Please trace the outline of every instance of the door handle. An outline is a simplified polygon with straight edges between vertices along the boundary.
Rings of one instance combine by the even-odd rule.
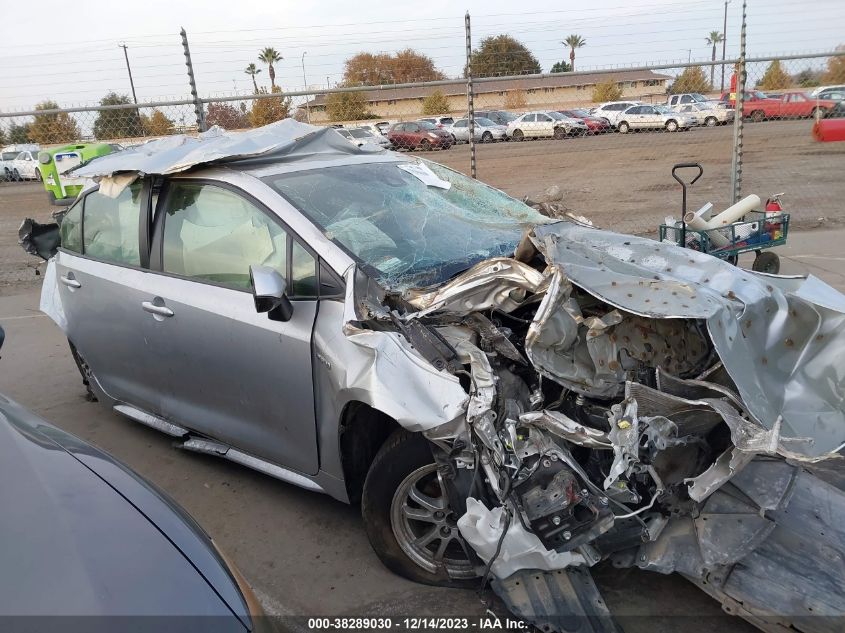
[[[155,303],[148,301],[144,301],[141,305],[143,310],[152,314],[164,317],[170,317],[174,316],[174,312],[170,309],[163,305],[156,305]]]
[[[71,288],[81,288],[81,283],[75,279],[71,273],[66,276],[61,276],[60,279],[62,283]]]

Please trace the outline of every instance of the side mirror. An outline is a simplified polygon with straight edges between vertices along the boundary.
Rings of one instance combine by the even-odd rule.
[[[285,322],[291,319],[293,311],[293,306],[286,294],[286,281],[277,270],[271,267],[254,265],[250,267],[250,282],[254,300],[255,308],[258,313],[267,313],[270,320]]]

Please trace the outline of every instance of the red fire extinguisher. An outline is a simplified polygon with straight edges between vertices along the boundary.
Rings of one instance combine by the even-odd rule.
[[[781,197],[785,193],[777,193],[768,198],[766,202],[765,210],[767,218],[765,222],[767,232],[772,240],[779,239],[783,233],[783,227],[780,218],[775,217],[768,219],[771,216],[776,216],[783,212]]]
[[[783,208],[781,202],[781,197],[785,193],[777,193],[768,198],[765,206],[766,213],[779,213],[783,211]]]

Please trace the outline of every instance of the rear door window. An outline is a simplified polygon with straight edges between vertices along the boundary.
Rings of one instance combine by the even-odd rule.
[[[139,235],[139,224],[143,181],[137,180],[122,191],[116,198],[108,197],[98,190],[87,195],[84,200],[82,225],[83,253],[88,256],[112,263],[136,266],[140,266]],[[63,239],[62,243],[65,248],[69,248]]]
[[[60,246],[69,251],[78,253],[82,253],[82,213],[83,203],[81,198],[68,210],[62,219],[60,225]]]

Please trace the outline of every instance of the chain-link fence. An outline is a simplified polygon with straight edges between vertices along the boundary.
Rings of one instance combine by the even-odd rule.
[[[43,102],[37,110],[0,113],[0,141],[15,147],[4,153],[0,175],[12,179],[39,178],[38,155],[18,156],[28,142],[45,149],[67,144],[99,142],[129,146],[171,134],[195,134],[214,125],[230,130],[248,129],[289,117],[319,125],[333,125],[353,143],[377,142],[404,151],[433,151],[427,157],[477,177],[518,197],[549,199],[603,227],[633,233],[653,233],[666,216],[680,215],[680,189],[669,173],[674,163],[701,162],[705,174],[690,192],[691,208],[711,201],[717,209],[732,203],[732,162],[738,138],[743,141],[741,195],[786,192],[786,205],[796,224],[844,217],[845,181],[841,178],[845,146],[815,143],[810,132],[815,119],[831,112],[843,93],[812,91],[845,72],[845,50],[812,55],[747,59],[742,125],[735,125],[737,60],[542,74],[497,75],[488,68],[484,76],[398,84],[281,92],[256,87],[252,94],[197,97],[189,64],[190,99],[66,108]]]

